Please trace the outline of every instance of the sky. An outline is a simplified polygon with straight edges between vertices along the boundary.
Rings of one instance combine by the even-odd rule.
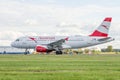
[[[119,18],[120,10],[120,0],[75,0],[0,0],[0,45],[3,46],[9,46],[11,42],[15,40],[17,38],[23,36],[35,36],[54,35],[88,35],[97,28],[105,17],[111,17],[113,18],[110,29],[109,36],[111,36],[115,38],[115,41],[105,44],[97,46],[103,48],[108,46],[109,45],[113,45],[114,48],[120,48],[120,16]]]

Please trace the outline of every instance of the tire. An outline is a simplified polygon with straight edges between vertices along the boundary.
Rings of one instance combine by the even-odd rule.
[[[29,51],[25,51],[27,52],[24,52],[24,56],[25,55],[29,54]]]
[[[27,52],[24,52],[24,55],[27,55]]]
[[[64,52],[60,51],[60,55],[61,54]]]
[[[62,55],[62,51],[56,51],[56,55]]]

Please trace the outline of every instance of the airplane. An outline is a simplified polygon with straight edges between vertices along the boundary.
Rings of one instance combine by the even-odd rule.
[[[26,55],[27,53],[27,49],[35,49],[36,52],[44,52],[49,53],[53,51],[57,52],[56,53],[56,54],[60,54],[64,53],[61,51],[64,49],[74,49],[87,47],[96,45],[112,41],[115,39],[113,38],[108,36],[108,34],[110,26],[112,19],[111,17],[106,17],[103,21],[94,32],[87,36],[81,36],[77,35],[73,36],[31,36],[21,37],[17,39],[13,42],[11,44],[12,47],[25,49]]]

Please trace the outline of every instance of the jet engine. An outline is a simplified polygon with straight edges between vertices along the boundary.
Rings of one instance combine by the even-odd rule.
[[[47,46],[39,45],[37,45],[35,49],[37,53],[38,52],[47,52]]]

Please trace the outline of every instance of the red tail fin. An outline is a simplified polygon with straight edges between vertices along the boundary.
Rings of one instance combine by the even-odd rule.
[[[105,18],[104,20],[98,28],[90,35],[89,36],[102,37],[107,37],[108,35],[110,25],[112,18],[110,17]]]

